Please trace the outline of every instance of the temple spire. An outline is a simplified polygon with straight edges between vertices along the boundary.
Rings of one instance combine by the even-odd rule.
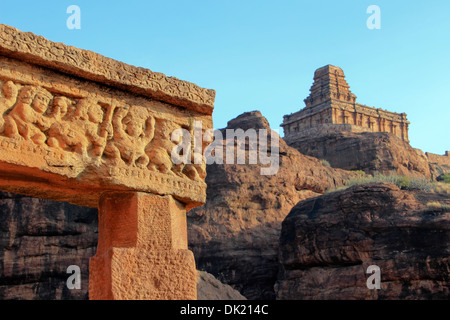
[[[314,82],[311,88],[309,97],[304,100],[307,108],[311,108],[321,103],[334,99],[342,100],[348,102],[356,102],[356,96],[350,91],[350,87],[345,79],[344,71],[338,67],[330,65],[327,65],[316,70],[314,76]]]

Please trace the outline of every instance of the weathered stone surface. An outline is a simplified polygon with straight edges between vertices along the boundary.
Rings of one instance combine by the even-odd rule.
[[[400,114],[362,105],[356,103],[356,96],[352,93],[341,68],[328,65],[316,70],[310,96],[305,101],[306,107],[298,112],[284,116],[283,126],[285,135],[284,139],[288,145],[295,148],[304,154],[329,161],[333,167],[349,170],[361,170],[371,174],[376,173],[410,175],[419,175],[428,178],[435,178],[446,169],[428,163],[428,159],[422,151],[412,148],[409,144],[408,131],[410,126],[405,113]],[[440,157],[438,162],[446,161],[445,157]],[[435,160],[439,157],[431,157]]]
[[[89,265],[89,259],[95,254],[97,246],[97,232],[98,222],[96,209],[79,207],[67,203],[27,197],[9,193],[0,192],[0,300],[49,300],[88,299]],[[72,265],[80,266],[81,276],[81,290],[69,290],[66,285],[68,277],[67,268]]]
[[[273,288],[278,270],[278,240],[282,221],[294,205],[300,200],[323,193],[327,189],[342,184],[349,176],[348,172],[323,166],[319,160],[301,154],[296,150],[287,146],[280,138],[279,145],[280,164],[278,174],[262,176],[260,170],[262,165],[213,164],[207,166],[207,201],[203,207],[193,209],[188,214],[188,232],[189,246],[194,253],[198,269],[208,271],[222,282],[232,286],[248,299],[273,299],[275,296]],[[258,112],[248,112],[230,121],[226,129],[270,129],[267,120]]]
[[[197,276],[197,299],[200,300],[246,300],[246,298],[239,293],[239,292],[228,285],[226,285],[217,280],[214,276],[206,272],[202,271],[198,271]]]
[[[0,24],[0,55],[22,60],[43,67],[65,73],[69,75],[102,83],[154,99],[181,106],[202,113],[211,115],[214,107],[215,94],[214,90],[201,88],[194,84],[172,77],[168,77],[161,73],[153,72],[147,69],[140,68],[111,59],[90,51],[80,49],[60,43],[55,43],[29,32],[23,32],[13,27]]]
[[[425,153],[426,156],[434,173],[435,176],[438,176],[442,174],[450,174],[450,151],[445,151],[447,152],[443,155],[439,155],[431,153]]]
[[[418,192],[403,191],[391,184],[367,184],[309,199],[298,203],[284,220],[280,240],[280,253],[279,258],[282,265],[276,286],[277,298],[285,300],[300,299],[447,299],[450,294],[450,213],[443,210],[431,210],[426,207],[428,201],[438,199],[440,202],[450,204],[450,197],[446,195],[430,194]],[[369,265],[378,265],[381,269],[381,290],[369,290],[366,285],[367,277],[366,271]]]
[[[385,133],[365,132],[361,133],[349,132],[336,132],[332,133],[319,131],[317,134],[302,138],[290,143],[289,145],[303,153],[321,159],[326,159],[334,167],[349,170],[362,170],[369,174],[378,173],[389,174],[393,172],[403,175],[413,175],[431,178],[433,173],[426,157],[421,151],[413,148],[406,142],[392,135]]]
[[[51,42],[41,37],[0,24],[0,189],[11,192],[72,203],[83,206],[96,207],[101,193],[105,191],[141,191],[164,195],[172,195],[190,207],[199,205],[205,201],[204,164],[196,165],[174,166],[171,160],[171,152],[176,143],[171,141],[171,133],[177,129],[193,130],[192,125],[194,120],[202,121],[203,132],[213,126],[211,117],[213,98],[213,91],[200,88],[194,85],[140,68],[127,65],[91,52]]]
[[[99,238],[97,252],[90,262],[90,273],[89,298],[95,300],[196,300],[196,272],[194,258],[192,252],[188,250],[186,228],[186,212],[183,205],[169,196],[164,197],[142,193],[126,193],[113,192],[103,194],[99,206]]]

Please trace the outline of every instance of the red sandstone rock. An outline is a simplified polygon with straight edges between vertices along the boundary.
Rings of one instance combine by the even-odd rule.
[[[435,176],[434,171],[430,167],[428,160],[424,154],[419,150],[413,148],[406,142],[388,133],[382,133],[366,132],[362,133],[348,132],[323,133],[319,131],[315,135],[307,136],[289,142],[290,146],[300,151],[301,153],[329,161],[332,167],[341,168],[347,170],[362,170],[370,174],[380,173],[387,174],[394,173],[402,175],[412,175],[425,177],[430,179]]]
[[[327,189],[342,184],[349,176],[348,172],[323,166],[319,160],[301,154],[294,149],[289,147],[280,138],[280,165],[278,173],[272,176],[260,176],[261,165],[248,165],[216,164],[207,166],[207,201],[203,207],[193,209],[188,214],[188,225],[189,247],[194,253],[198,269],[205,270],[241,292],[247,299],[271,299],[275,297],[273,287],[278,269],[277,253],[278,241],[282,221],[294,205],[300,200],[323,193]],[[258,112],[248,112],[230,121],[226,129],[268,129],[269,125],[266,119]]]
[[[450,204],[450,196],[403,191],[391,184],[367,184],[309,199],[298,203],[284,220],[280,240],[280,253],[279,258],[282,265],[276,286],[277,298],[282,300],[309,299],[447,299],[450,293],[449,275],[450,271],[449,251],[450,245],[450,212],[427,209],[426,204],[429,200],[438,198],[443,203]],[[366,285],[367,277],[366,271],[371,264],[381,267],[381,290],[369,290]]]
[[[300,138],[308,136],[314,135],[317,130],[323,131],[350,132],[385,132],[397,137],[404,141],[409,142],[408,132],[410,123],[405,113],[397,113],[356,103],[356,96],[351,92],[342,69],[333,65],[328,65],[316,70],[314,76],[314,82],[310,90],[310,96],[304,100],[306,107],[299,111],[289,115],[285,115],[282,126],[285,134],[285,140],[290,144]]]
[[[192,130],[193,121],[201,121],[203,132],[212,127],[212,113],[215,92],[193,84],[107,58],[96,53],[52,42],[42,37],[0,24],[0,190],[41,198],[68,202],[78,205],[96,208],[101,194],[108,191],[132,191],[174,196],[187,205],[188,209],[203,204],[205,199],[204,163],[193,168],[188,165],[177,169],[171,160],[172,149],[177,145],[171,139],[172,133],[178,129]]]
[[[100,205],[99,245],[97,253],[90,263],[90,299],[196,299],[196,278],[194,258],[187,248],[186,223],[185,214],[187,210],[203,204],[206,196],[205,163],[201,155],[208,144],[202,140],[199,151],[176,167],[173,152],[177,143],[172,134],[181,130],[190,135],[198,130],[192,124],[201,123],[200,134],[212,127],[214,91],[201,88],[193,84],[119,62],[92,52],[71,47],[4,25],[0,25],[0,190],[96,208]],[[185,143],[193,143],[191,138]],[[190,164],[195,157],[195,165]]]

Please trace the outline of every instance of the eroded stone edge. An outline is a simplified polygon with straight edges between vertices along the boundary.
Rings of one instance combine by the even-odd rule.
[[[192,83],[172,77],[168,77],[161,73],[153,72],[148,69],[137,67],[106,57],[94,52],[59,43],[53,42],[30,32],[23,32],[11,26],[0,24],[0,54],[59,71],[72,75],[114,86],[134,93],[143,95],[201,113],[211,115],[214,107],[215,90],[202,88]]]

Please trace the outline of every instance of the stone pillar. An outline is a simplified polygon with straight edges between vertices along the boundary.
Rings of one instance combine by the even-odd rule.
[[[101,196],[99,206],[99,236],[97,252],[90,262],[89,296],[91,300],[196,300],[196,270],[194,257],[192,252],[188,250],[187,241],[186,208],[184,204],[180,203],[171,196],[159,196],[151,194],[138,192],[107,192]]]

